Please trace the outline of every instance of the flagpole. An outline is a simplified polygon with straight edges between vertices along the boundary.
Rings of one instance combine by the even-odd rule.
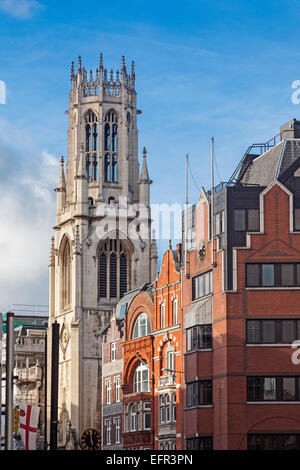
[[[6,321],[7,328],[6,333],[6,391],[5,414],[5,450],[13,450],[13,379],[14,357],[14,313],[8,311]]]
[[[188,231],[187,227],[188,213],[187,215],[188,205],[188,160],[189,156],[187,152],[186,157],[186,169],[185,196],[185,231],[184,235],[185,239],[185,276],[188,277],[187,274],[187,254],[188,242],[187,235]]]

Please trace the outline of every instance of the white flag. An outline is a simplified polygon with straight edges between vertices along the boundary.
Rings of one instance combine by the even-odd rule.
[[[25,403],[20,403],[19,406],[20,410],[19,417],[19,429],[21,436],[22,442],[24,446],[25,450],[36,450],[36,439],[38,427],[39,415],[40,408],[37,406]]]

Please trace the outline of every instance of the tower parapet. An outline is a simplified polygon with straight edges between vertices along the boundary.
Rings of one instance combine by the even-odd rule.
[[[109,75],[107,70],[103,65],[103,56],[101,52],[100,56],[99,65],[94,74],[92,69],[89,73],[89,79],[86,69],[82,65],[81,57],[79,55],[78,62],[77,73],[75,74],[74,62],[72,62],[71,69],[71,91],[75,90],[79,90],[79,96],[82,98],[93,96],[101,96],[119,97],[122,93],[123,90],[130,94],[135,94],[135,68],[134,61],[132,61],[131,68],[131,73],[127,74],[124,55],[122,58],[121,69],[114,72],[112,68],[109,73]]]

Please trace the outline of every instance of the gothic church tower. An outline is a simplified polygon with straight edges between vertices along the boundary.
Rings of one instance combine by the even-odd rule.
[[[127,73],[123,56],[120,71],[108,73],[104,67],[101,53],[99,68],[88,75],[79,58],[76,74],[72,62],[70,101],[69,106],[68,157],[66,165],[62,157],[57,193],[57,213],[50,255],[50,305],[49,344],[51,344],[51,324],[56,320],[60,325],[59,378],[59,423],[58,446],[64,447],[68,438],[69,423],[78,436],[89,426],[101,431],[101,355],[102,333],[108,324],[117,303],[124,293],[154,279],[156,272],[157,253],[155,242],[151,240],[150,183],[144,148],[141,169],[139,173],[137,115],[142,112],[136,109],[135,70],[132,61],[131,74]],[[48,386],[50,386],[51,356],[49,345],[48,354]]]

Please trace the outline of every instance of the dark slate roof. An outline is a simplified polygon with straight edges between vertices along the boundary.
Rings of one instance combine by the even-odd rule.
[[[285,139],[275,146],[260,156],[253,159],[245,173],[240,184],[249,185],[269,186],[275,179],[281,180],[281,179],[292,166],[294,172],[297,166],[296,162],[300,157],[300,139]]]
[[[180,262],[179,262],[177,250],[172,250],[172,252],[175,264],[175,268],[177,272],[180,272]]]
[[[284,142],[283,141],[262,155],[254,159],[248,168],[241,182],[243,184],[254,184],[262,186],[268,186],[274,179],[276,175],[276,172],[280,158]]]
[[[117,304],[115,314],[116,318],[124,318],[124,314],[128,309],[131,302],[138,293],[144,291],[148,293],[148,294],[152,299],[152,301],[154,297],[153,290],[153,284],[147,283],[146,283],[141,286],[135,289],[124,294],[124,295]]]

